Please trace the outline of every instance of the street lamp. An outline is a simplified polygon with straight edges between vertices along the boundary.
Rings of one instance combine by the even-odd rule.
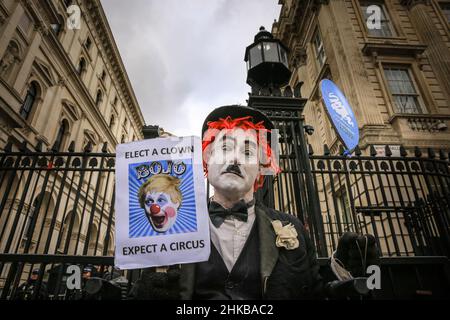
[[[277,179],[267,176],[265,186],[257,192],[257,198],[270,207],[275,206],[275,200],[283,211],[287,205],[291,213],[295,214],[306,224],[311,226],[311,234],[320,256],[326,256],[325,237],[322,218],[312,172],[307,146],[305,131],[309,135],[313,134],[314,128],[309,125],[304,125],[301,115],[307,101],[300,93],[301,81],[297,84],[293,92],[288,85],[291,75],[287,57],[288,49],[262,26],[254,38],[254,42],[246,48],[244,60],[247,64],[247,82],[252,88],[248,102],[248,106],[263,112],[274,124],[279,133],[280,165],[283,171]],[[276,185],[278,195],[277,200],[274,191]]]
[[[261,87],[278,88],[287,84],[291,76],[291,72],[289,69],[287,57],[287,48],[278,39],[274,39],[273,35],[270,32],[266,31],[264,27],[260,27],[259,31],[254,38],[254,43],[246,48],[244,60],[247,64],[247,83],[252,87],[256,86]]]

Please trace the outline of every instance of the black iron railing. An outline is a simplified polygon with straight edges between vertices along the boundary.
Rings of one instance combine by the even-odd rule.
[[[281,132],[280,166],[283,172],[276,177],[267,178],[265,186],[258,195],[267,205],[298,216],[306,225],[316,245],[319,257],[327,257],[336,249],[338,237],[345,231],[351,231],[374,234],[384,257],[413,257],[450,256],[450,180],[449,161],[442,151],[437,158],[431,149],[425,158],[418,149],[413,156],[408,156],[403,148],[400,157],[393,157],[387,147],[385,157],[376,157],[372,147],[368,156],[356,150],[354,156],[330,155],[327,146],[323,155],[316,155],[309,149],[309,171],[299,157],[301,142],[296,135],[302,124],[280,117],[276,123]],[[121,272],[113,269],[114,238],[115,154],[106,153],[106,144],[100,152],[92,152],[92,145],[88,144],[82,152],[75,152],[72,144],[67,152],[41,152],[39,146],[30,151],[24,143],[18,150],[12,150],[10,144],[0,155],[0,299],[13,299],[23,297],[23,289],[33,274],[37,274],[36,288],[29,296],[36,299],[41,297],[41,287],[45,289],[47,299],[70,299],[76,296],[66,285],[68,265],[77,265],[82,269],[92,264],[98,277],[117,272],[126,279],[128,291],[139,276],[140,270]],[[308,179],[317,203],[312,203],[306,183]],[[320,211],[319,216],[308,211],[314,206]]]
[[[436,158],[432,150],[428,150],[428,157],[423,157],[417,148],[414,156],[408,157],[406,151],[401,147],[401,156],[393,157],[388,146],[385,151],[386,156],[375,158],[376,152],[374,148],[370,148],[370,155],[364,157],[357,148],[354,156],[330,155],[326,147],[323,156],[314,155],[310,149],[310,161],[324,223],[328,256],[336,247],[337,239],[345,231],[374,234],[384,256],[407,256],[450,255],[450,177],[449,162],[446,154],[440,151],[440,159]]]

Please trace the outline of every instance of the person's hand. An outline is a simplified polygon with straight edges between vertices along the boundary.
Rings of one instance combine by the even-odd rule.
[[[343,265],[344,268],[350,272],[353,277],[366,277],[366,271],[368,266],[373,265],[379,265],[379,251],[374,236],[369,234],[363,235],[351,232],[346,232],[340,237],[335,255],[335,258],[339,260]]]
[[[179,287],[180,270],[177,268],[172,268],[165,272],[156,272],[148,270],[144,270],[140,279],[138,280],[133,289],[133,295],[136,299],[143,300],[178,300],[180,288]]]

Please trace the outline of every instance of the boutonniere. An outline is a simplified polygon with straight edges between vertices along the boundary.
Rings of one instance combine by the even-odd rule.
[[[292,250],[299,247],[298,234],[294,226],[290,223],[285,225],[279,220],[272,221],[272,225],[277,236],[276,241],[276,247],[284,247],[288,250]]]

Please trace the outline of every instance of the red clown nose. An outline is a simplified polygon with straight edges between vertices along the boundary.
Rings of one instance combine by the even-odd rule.
[[[152,204],[150,207],[150,210],[151,214],[156,214],[160,212],[160,206],[156,204]]]

